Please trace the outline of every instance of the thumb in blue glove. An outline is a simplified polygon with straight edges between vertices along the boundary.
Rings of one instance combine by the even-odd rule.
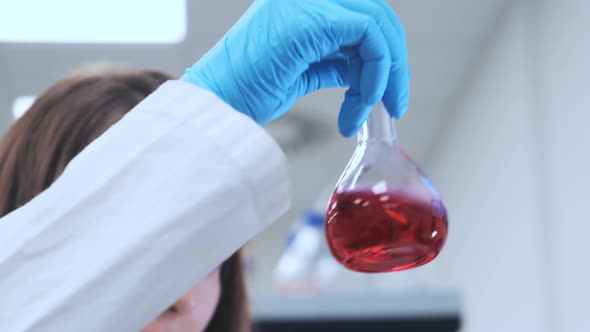
[[[336,87],[348,87],[338,120],[340,132],[347,137],[354,135],[366,120],[373,105],[381,99],[392,116],[398,118],[404,115],[408,107],[409,73],[404,29],[390,6],[383,0],[257,0],[224,37],[202,58],[184,73],[181,79],[213,92],[235,109],[249,116],[261,125],[280,117],[302,96],[320,89]]]

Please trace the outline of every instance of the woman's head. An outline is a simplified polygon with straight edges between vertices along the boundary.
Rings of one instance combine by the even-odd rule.
[[[72,159],[88,145],[162,84],[171,77],[158,71],[136,70],[105,70],[77,74],[56,83],[37,98],[35,102],[23,117],[14,123],[0,142],[0,217],[5,215],[25,204],[51,185],[60,175]],[[246,296],[239,253],[236,253],[166,310],[145,328],[145,332],[200,331],[248,331],[249,325],[246,304]]]

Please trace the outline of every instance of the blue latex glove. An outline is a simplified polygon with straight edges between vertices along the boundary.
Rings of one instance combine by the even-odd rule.
[[[185,72],[181,80],[189,82],[213,92],[235,109],[249,116],[261,125],[277,118],[286,112],[299,97],[320,89],[334,87],[348,87],[338,120],[340,132],[347,137],[354,135],[366,120],[373,105],[381,99],[392,116],[399,119],[406,111],[408,106],[409,74],[405,33],[399,20],[385,0],[256,0],[244,15],[220,41],[201,59]]]

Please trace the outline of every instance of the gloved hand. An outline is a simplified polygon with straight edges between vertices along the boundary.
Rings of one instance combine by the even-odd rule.
[[[299,97],[319,89],[334,87],[348,87],[338,120],[340,132],[347,137],[354,135],[366,120],[373,105],[381,99],[392,116],[398,118],[406,112],[408,104],[409,76],[405,35],[402,25],[385,0],[256,0],[244,15],[220,41],[202,58],[184,73],[181,79],[213,92],[235,109],[249,116],[261,125],[277,118],[286,112]]]

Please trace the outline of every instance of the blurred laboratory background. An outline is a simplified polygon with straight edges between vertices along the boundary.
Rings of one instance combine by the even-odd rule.
[[[390,0],[406,28],[412,74],[410,112],[397,125],[399,141],[433,180],[446,201],[450,226],[447,246],[433,263],[411,271],[372,275],[349,272],[330,259],[323,236],[323,214],[333,187],[355,148],[356,140],[339,137],[335,122],[344,91],[336,89],[313,94],[298,102],[287,116],[267,127],[289,156],[295,197],[290,213],[247,246],[245,254],[253,310],[262,331],[342,331],[589,332],[590,266],[588,254],[590,231],[590,95],[588,91],[590,74],[590,2],[583,0],[422,0]],[[25,110],[38,93],[69,72],[94,63],[113,63],[162,69],[179,76],[223,35],[252,2],[247,0],[186,1],[182,0],[23,1],[1,0],[0,5],[0,126],[2,132]]]

